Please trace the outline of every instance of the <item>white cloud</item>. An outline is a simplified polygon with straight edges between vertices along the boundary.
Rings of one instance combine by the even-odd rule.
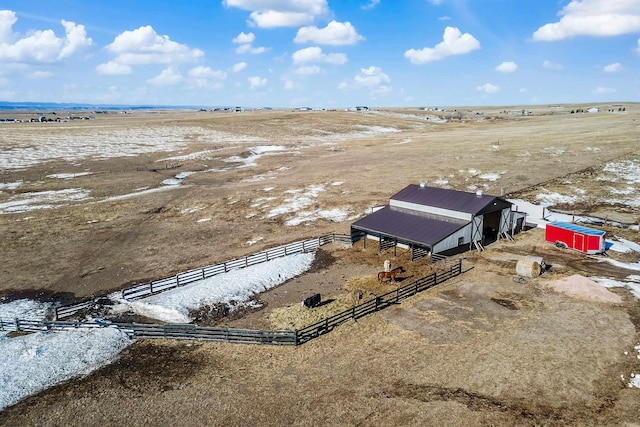
[[[294,71],[296,74],[301,75],[309,75],[318,74],[321,72],[321,68],[318,66],[314,65],[312,66],[304,66],[300,67]]]
[[[294,81],[290,80],[286,80],[283,86],[283,89],[286,90],[292,90],[296,89],[296,84]]]
[[[232,70],[235,73],[239,72],[247,68],[248,64],[245,62],[240,62],[233,65]]]
[[[618,72],[623,70],[624,68],[621,63],[617,62],[615,63],[609,64],[604,67],[603,70],[605,72]]]
[[[250,32],[251,33],[246,34],[242,31],[238,36],[232,39],[232,42],[238,44],[250,44],[254,42],[255,41],[255,37],[254,33]]]
[[[303,27],[299,29],[294,39],[294,43],[314,43],[330,45],[354,45],[365,38],[358,34],[353,25],[349,22],[340,23],[334,20],[329,23],[326,27],[321,29],[314,26]]]
[[[12,27],[17,21],[15,12],[3,9],[0,13],[0,61],[6,63],[52,63],[69,57],[92,45],[92,39],[86,36],[85,26],[68,21],[62,20],[61,24],[65,29],[65,38],[58,38],[52,29],[30,31],[27,36],[13,41]]]
[[[509,62],[503,62],[496,67],[495,69],[500,72],[507,73],[512,73],[516,71],[518,67],[518,65],[514,62]]]
[[[28,76],[32,79],[43,79],[48,78],[53,76],[53,73],[49,71],[36,71],[34,72],[33,72]]]
[[[320,47],[308,47],[294,52],[292,56],[293,62],[297,64],[309,62],[320,62],[341,65],[347,63],[347,58],[346,54],[338,53],[325,54]]]
[[[371,88],[382,87],[384,83],[389,83],[390,79],[388,75],[384,73],[380,67],[371,66],[368,68],[361,68],[359,73],[354,78],[351,82],[342,82],[339,86],[340,89],[345,89],[367,87]]]
[[[179,73],[179,71],[172,67],[168,67],[162,71],[159,75],[153,78],[147,80],[148,83],[157,86],[174,86],[183,81],[184,77]]]
[[[490,83],[485,83],[484,85],[478,86],[477,85],[477,90],[488,94],[492,94],[497,92],[499,91],[499,87]]]
[[[636,53],[640,54],[640,39],[638,39],[636,48],[635,49]]]
[[[419,64],[441,60],[447,56],[465,54],[480,48],[480,42],[468,33],[462,34],[458,28],[452,27],[446,27],[443,36],[443,41],[432,48],[424,48],[420,50],[412,49],[406,51],[404,56],[409,59],[412,64]]]
[[[227,79],[227,73],[223,71],[212,70],[210,67],[198,66],[193,68],[188,72],[189,82],[190,86],[198,88],[208,88],[206,87],[217,89],[223,86],[219,81]]]
[[[561,17],[558,22],[545,24],[533,33],[533,41],[555,41],[582,35],[599,37],[616,36],[624,34],[636,33],[640,31],[640,0],[572,0],[558,13]]]
[[[132,69],[129,65],[123,64],[113,61],[106,62],[108,63],[99,64],[96,68],[97,73],[103,75],[127,75],[132,73]]]
[[[185,62],[193,62],[204,56],[204,52],[198,49],[192,49],[185,45],[173,41],[166,35],[158,35],[151,26],[144,26],[132,31],[126,31],[117,36],[112,43],[107,46],[108,51],[117,54],[115,62],[119,64],[130,65],[161,64],[174,65]]]
[[[595,94],[608,94],[616,92],[616,90],[612,88],[602,87],[596,87],[592,92]]]
[[[59,55],[59,58],[66,58],[87,47],[91,46],[92,42],[92,38],[87,38],[86,31],[83,25],[78,25],[73,22],[62,20],[61,23],[65,27],[66,37],[63,47]]]
[[[376,7],[380,2],[380,0],[370,0],[369,3],[366,4],[361,6],[361,9],[366,10],[372,9]]]
[[[227,7],[234,7],[251,12],[248,21],[249,25],[263,28],[286,27],[291,27],[305,25],[313,23],[316,18],[320,18],[329,15],[329,9],[326,0],[223,0],[223,5]]]
[[[561,70],[565,67],[561,64],[554,63],[548,60],[546,60],[543,62],[543,66],[545,69],[556,70]]]
[[[209,67],[201,66],[197,66],[188,72],[189,77],[203,79],[218,79],[223,80],[227,78],[227,72],[213,70]]]
[[[251,32],[247,34],[241,32],[238,36],[232,39],[232,42],[241,45],[236,48],[236,53],[240,54],[247,53],[258,54],[263,53],[267,51],[267,49],[263,47],[253,47],[252,44],[255,40],[255,35]]]
[[[253,76],[248,78],[248,79],[251,89],[254,89],[266,86],[267,82],[267,79],[256,76]]]

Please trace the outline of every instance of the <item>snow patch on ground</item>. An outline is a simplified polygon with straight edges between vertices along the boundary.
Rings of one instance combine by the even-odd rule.
[[[218,275],[178,288],[139,300],[130,302],[122,300],[120,293],[114,293],[110,297],[119,303],[112,308],[113,313],[121,313],[130,312],[170,323],[191,323],[189,312],[203,306],[219,303],[223,303],[233,308],[250,302],[252,296],[281,284],[309,269],[315,257],[315,253],[304,253],[275,259],[267,262]]]
[[[0,203],[0,214],[9,214],[29,212],[34,210],[51,209],[65,205],[71,202],[81,201],[89,198],[90,191],[79,188],[70,188],[72,189],[55,190],[36,192],[31,192],[23,193],[10,197],[7,202]]]
[[[71,179],[82,176],[92,175],[94,173],[92,172],[81,172],[79,173],[63,173],[51,174],[46,176],[47,178],[58,179],[64,179],[66,180]]]
[[[87,375],[97,369],[115,360],[120,352],[132,342],[123,331],[113,328],[81,329],[53,333],[40,332],[9,339],[0,337],[0,401],[0,411],[28,396],[67,380]]]

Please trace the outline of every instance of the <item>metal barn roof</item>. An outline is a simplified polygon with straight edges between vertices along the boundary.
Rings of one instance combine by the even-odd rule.
[[[387,206],[353,223],[350,227],[372,233],[395,237],[405,242],[431,247],[456,231],[468,225],[468,221],[451,219],[446,217],[411,212],[405,209],[394,208]]]
[[[423,187],[413,184],[411,184],[390,198],[390,199],[429,206],[477,215],[483,213],[497,210],[501,210],[512,205],[505,200],[495,196],[487,195],[479,195],[462,191],[427,186]]]

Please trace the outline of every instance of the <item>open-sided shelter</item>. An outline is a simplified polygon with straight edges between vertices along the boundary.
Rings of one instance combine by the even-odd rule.
[[[381,251],[401,244],[411,248],[413,260],[431,254],[447,254],[475,247],[479,250],[483,250],[485,244],[501,238],[509,238],[523,226],[526,214],[512,210],[512,203],[500,197],[486,195],[481,192],[473,193],[429,186],[423,183],[419,185],[411,184],[391,197],[388,205],[351,224],[351,239],[353,243],[364,238],[374,238],[379,240]]]

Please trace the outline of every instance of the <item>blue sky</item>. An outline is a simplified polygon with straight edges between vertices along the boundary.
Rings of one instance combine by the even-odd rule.
[[[471,106],[640,101],[640,0],[205,0],[174,1],[164,0],[55,1],[3,0],[0,4],[0,101],[67,102],[94,104],[131,104],[268,107],[429,106],[466,105]]]

